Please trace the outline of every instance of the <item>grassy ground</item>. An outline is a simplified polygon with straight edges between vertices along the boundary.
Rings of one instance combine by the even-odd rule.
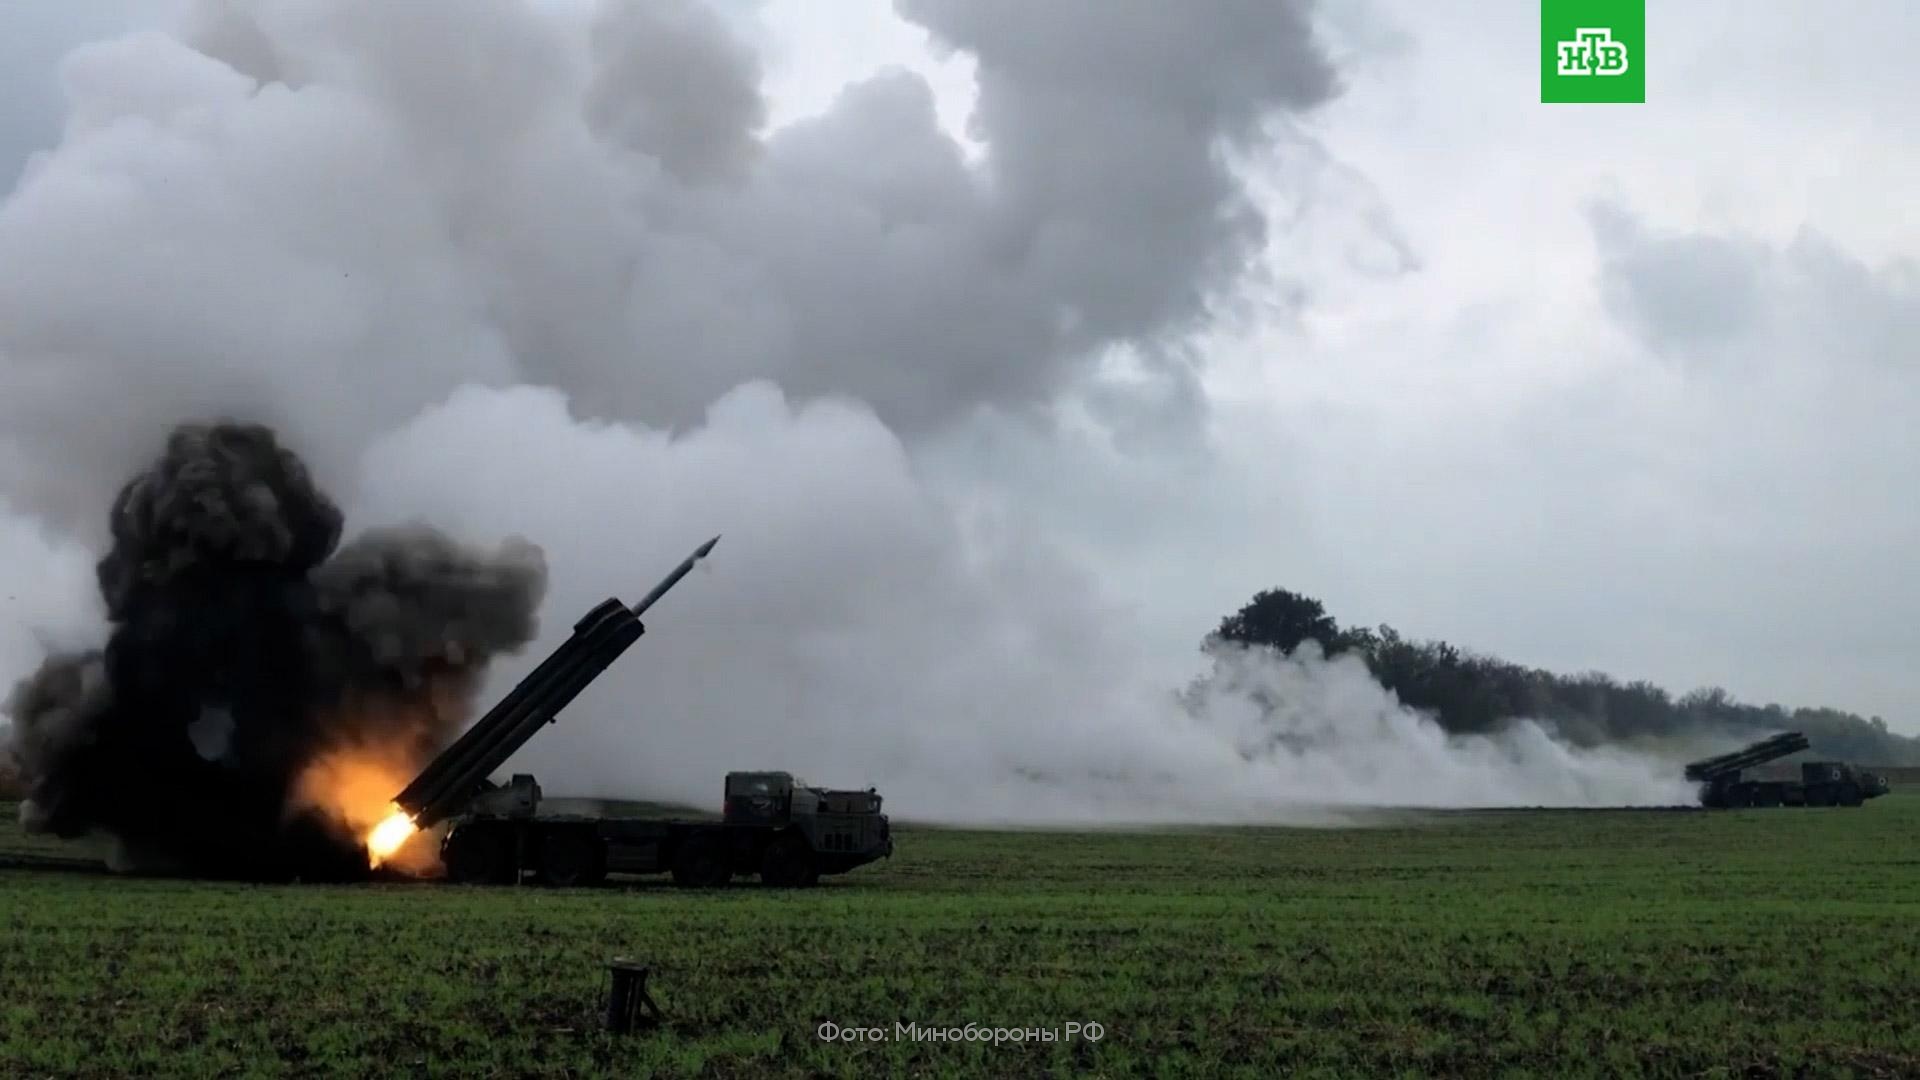
[[[1141,835],[900,831],[898,856],[809,892],[769,893],[748,886],[695,894],[655,885],[586,891],[433,886],[249,887],[0,869],[0,1076],[420,1075],[971,1075],[1920,1076],[1920,796],[1896,794],[1855,811],[1449,813],[1367,830],[1210,830]],[[659,1033],[613,1039],[596,1028],[609,956],[645,958],[670,1023]],[[897,1025],[1062,1029],[1097,1021],[1104,1038],[999,1043],[912,1040]],[[882,1028],[885,1041],[823,1042],[822,1023]]]

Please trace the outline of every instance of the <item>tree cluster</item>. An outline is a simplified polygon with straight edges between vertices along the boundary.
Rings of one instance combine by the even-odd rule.
[[[1523,666],[1436,640],[1414,641],[1384,624],[1376,628],[1342,628],[1317,599],[1275,588],[1258,594],[1240,610],[1224,618],[1206,641],[1270,647],[1289,654],[1307,640],[1316,641],[1328,656],[1351,653],[1362,658],[1377,680],[1407,705],[1429,714],[1450,733],[1489,732],[1518,717],[1540,721],[1577,746],[1668,738],[1756,738],[1787,729],[1805,732],[1815,754],[1864,764],[1920,766],[1920,740],[1890,732],[1884,720],[1826,707],[1787,708],[1778,704],[1756,705],[1739,702],[1723,689],[1711,686],[1677,696],[1643,679],[1625,683],[1599,671],[1568,675]]]

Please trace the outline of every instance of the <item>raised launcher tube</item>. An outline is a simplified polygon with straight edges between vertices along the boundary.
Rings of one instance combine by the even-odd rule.
[[[614,597],[600,603],[574,625],[572,635],[498,703],[423,768],[417,777],[393,800],[419,830],[429,828],[461,810],[480,789],[487,777],[572,701],[646,631],[639,618],[715,547],[718,535],[701,546],[631,608]]]
[[[1690,781],[1705,782],[1736,775],[1742,771],[1807,749],[1811,743],[1801,732],[1786,732],[1749,745],[1739,750],[1694,762],[1686,767],[1685,777]]]

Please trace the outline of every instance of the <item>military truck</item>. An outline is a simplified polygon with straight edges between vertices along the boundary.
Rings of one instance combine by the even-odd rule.
[[[366,838],[369,855],[443,822],[453,823],[442,840],[441,856],[453,881],[481,883],[520,882],[531,871],[535,881],[556,885],[589,885],[612,873],[671,873],[676,883],[694,888],[721,885],[737,875],[758,875],[763,885],[812,886],[822,874],[839,874],[892,854],[893,844],[878,792],[809,788],[785,772],[737,772],[727,775],[723,815],[719,822],[543,811],[541,788],[531,775],[517,774],[504,786],[487,779],[646,631],[639,618],[715,547],[717,536],[699,548],[631,608],[615,597],[594,607],[574,625],[572,635],[498,703],[436,757],[393,799],[394,814]]]
[[[1802,732],[1785,732],[1729,753],[1691,763],[1686,770],[1687,779],[1700,783],[1700,802],[1708,808],[1860,806],[1867,800],[1890,792],[1886,778],[1841,762],[1823,761],[1803,762],[1799,781],[1745,779],[1742,771],[1808,749],[1811,745]]]
[[[894,846],[877,791],[833,790],[806,786],[784,771],[728,773],[723,816],[717,821],[541,811],[542,791],[533,777],[518,773],[508,784],[479,795],[453,821],[442,843],[442,859],[452,880],[465,883],[515,883],[526,879],[554,886],[594,885],[610,874],[669,874],[681,887],[717,887],[736,877],[757,876],[764,886],[802,887],[891,855]]]

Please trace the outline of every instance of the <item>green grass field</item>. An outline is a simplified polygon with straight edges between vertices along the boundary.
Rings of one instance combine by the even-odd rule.
[[[897,857],[810,891],[772,894],[750,886],[693,894],[654,884],[585,891],[440,886],[254,887],[0,869],[0,1076],[428,1075],[1017,1076],[1052,1074],[1199,1076],[1920,1076],[1920,796],[1895,794],[1856,810],[1689,812],[1501,812],[1408,816],[1392,826],[1346,830],[1234,829],[1132,835],[900,831]],[[665,1029],[618,1039],[599,1030],[607,959],[619,953],[651,962]],[[1100,1041],[916,1042],[895,1026],[1063,1029],[1069,1022],[1103,1025]],[[821,1023],[883,1030],[880,1042],[823,1042]]]

